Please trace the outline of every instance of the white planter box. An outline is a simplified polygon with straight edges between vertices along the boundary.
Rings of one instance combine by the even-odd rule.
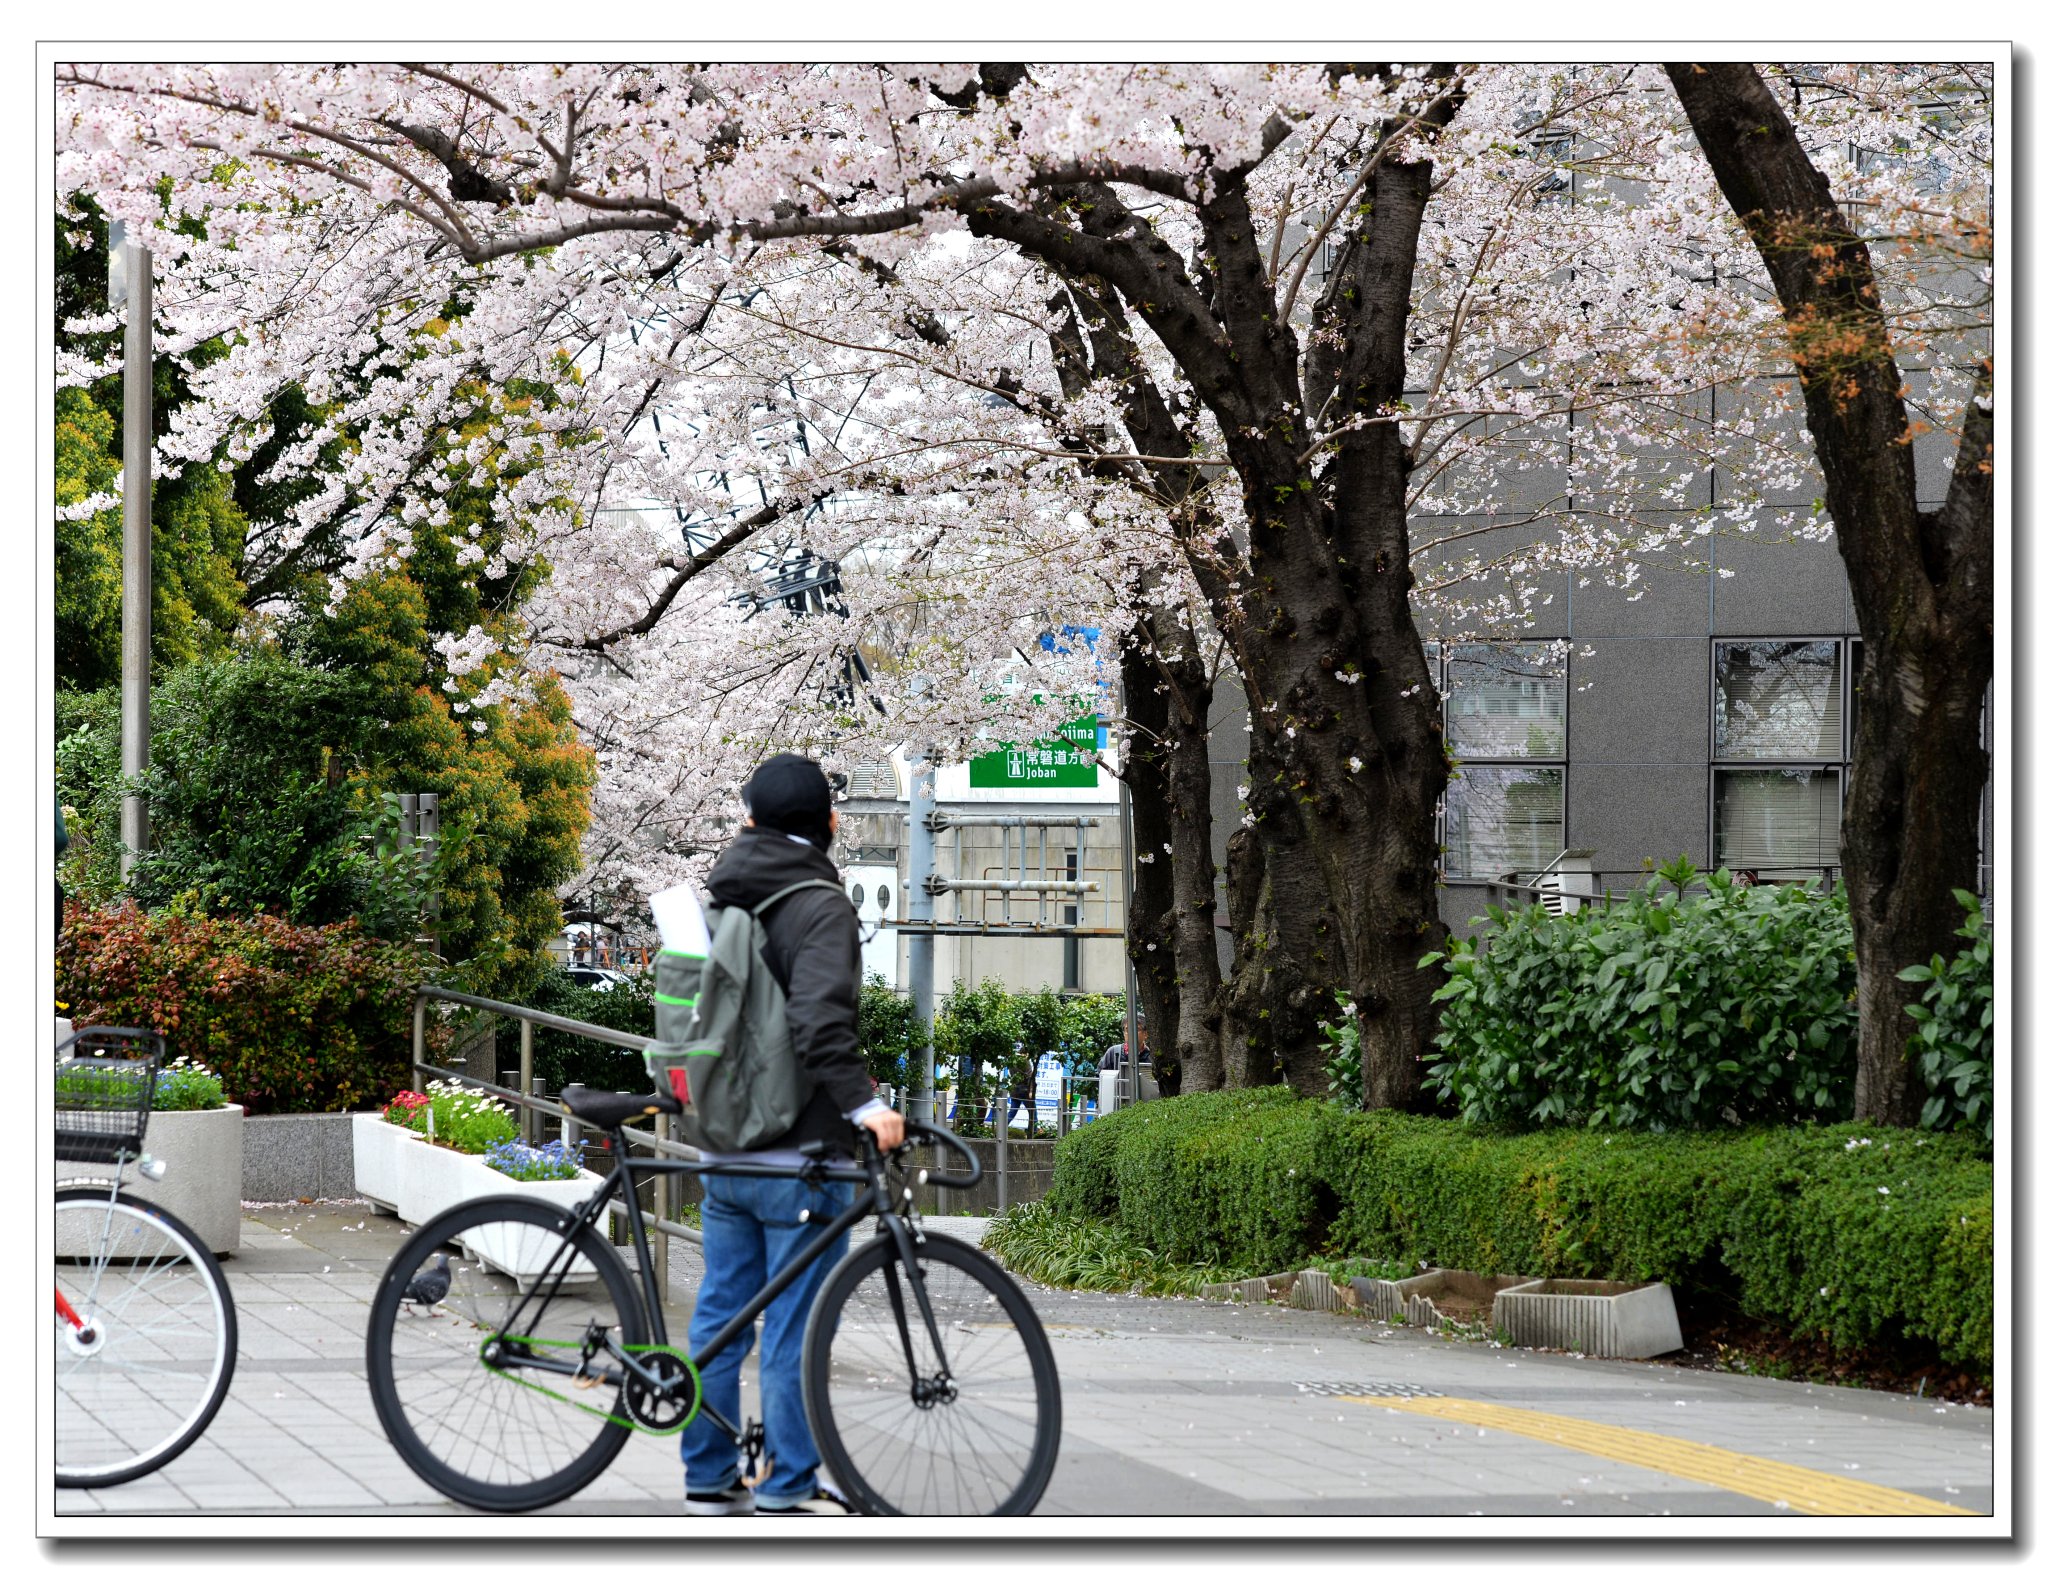
[[[1646,1358],[1684,1347],[1671,1287],[1663,1283],[1644,1285],[1610,1281],[1552,1279],[1526,1283],[1500,1293],[1495,1302],[1495,1321],[1506,1329],[1518,1345],[1547,1347],[1606,1357]]]
[[[406,1223],[418,1225],[440,1213],[483,1196],[514,1194],[570,1208],[583,1203],[603,1185],[603,1177],[585,1169],[573,1180],[519,1182],[488,1166],[482,1158],[428,1143],[423,1135],[386,1122],[378,1112],[353,1114],[356,1188],[364,1197],[388,1209]],[[521,1280],[542,1272],[553,1239],[544,1236],[534,1245],[523,1244],[508,1227],[500,1226],[460,1236],[466,1249],[496,1269]],[[580,1257],[568,1276],[573,1283],[595,1275],[595,1269]]]
[[[143,1141],[146,1154],[167,1164],[164,1178],[156,1184],[143,1180],[132,1166],[125,1172],[121,1195],[160,1205],[183,1221],[218,1255],[239,1249],[242,1192],[243,1108],[233,1104],[218,1109],[151,1112]],[[110,1177],[111,1165],[59,1161],[56,1172],[57,1180]]]

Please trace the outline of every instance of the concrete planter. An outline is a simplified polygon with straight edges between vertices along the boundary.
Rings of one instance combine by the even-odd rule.
[[[419,1224],[447,1210],[483,1196],[513,1194],[572,1208],[589,1198],[604,1183],[601,1175],[585,1170],[574,1180],[519,1182],[488,1166],[482,1158],[428,1143],[423,1135],[386,1122],[378,1112],[352,1115],[357,1193],[409,1224]],[[461,1236],[466,1249],[500,1271],[523,1281],[543,1270],[549,1240],[530,1246],[501,1226]],[[568,1276],[571,1282],[596,1275],[588,1262],[579,1260]]]
[[[1499,1325],[1498,1294],[1528,1281],[1520,1275],[1486,1276],[1459,1270],[1439,1268],[1385,1287],[1390,1289],[1399,1306],[1394,1312],[1408,1325],[1435,1331],[1450,1321],[1467,1324],[1475,1320]]]
[[[241,1212],[244,1108],[232,1104],[218,1109],[151,1112],[143,1143],[147,1154],[167,1164],[164,1178],[155,1184],[141,1179],[132,1166],[125,1175],[121,1195],[158,1204],[185,1222],[218,1255],[239,1249]],[[111,1168],[90,1163],[58,1162],[57,1180],[109,1177]]]
[[[1647,1358],[1684,1346],[1671,1289],[1665,1284],[1632,1284],[1624,1282],[1552,1279],[1525,1283],[1501,1292],[1495,1303],[1495,1319],[1518,1345],[1553,1348],[1606,1357]]]

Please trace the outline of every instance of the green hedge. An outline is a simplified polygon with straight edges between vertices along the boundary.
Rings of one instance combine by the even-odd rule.
[[[1394,1256],[1490,1274],[1619,1278],[1726,1289],[1750,1315],[1852,1346],[1890,1335],[1931,1338],[1949,1361],[1991,1374],[1992,1168],[1982,1141],[1967,1132],[1932,1134],[1856,1124],[1658,1134],[1580,1130],[1499,1135],[1455,1121],[1388,1113],[1350,1114],[1277,1087],[1141,1103],[1084,1127],[1059,1144],[1049,1201],[1058,1211],[1116,1220],[1141,1243],[1179,1260],[1297,1269],[1318,1253]]]

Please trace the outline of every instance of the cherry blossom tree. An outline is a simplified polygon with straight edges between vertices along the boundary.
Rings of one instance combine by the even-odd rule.
[[[1646,561],[1688,559],[1701,530],[1760,530],[1767,496],[1808,462],[1765,413],[1742,431],[1701,431],[1685,401],[1713,382],[1761,377],[1782,362],[1772,302],[1712,267],[1742,239],[1724,204],[1709,204],[1661,73],[1637,67],[1437,66],[73,66],[60,68],[60,188],[86,188],[158,252],[160,313],[190,340],[230,337],[167,452],[196,458],[255,443],[275,391],[299,386],[324,424],[272,464],[324,476],[282,535],[347,529],[342,581],[399,555],[454,482],[496,487],[504,567],[526,567],[524,672],[560,671],[604,768],[586,878],[638,888],[665,883],[718,839],[734,785],[760,750],[796,744],[839,763],[909,738],[944,752],[1047,734],[1101,678],[1091,654],[1040,651],[1040,631],[1099,624],[1123,680],[1126,749],[1147,861],[1132,946],[1173,962],[1146,975],[1191,1087],[1284,1078],[1320,1090],[1316,1024],[1348,997],[1360,1014],[1369,1104],[1405,1104],[1434,1021],[1436,806],[1449,768],[1423,643],[1536,619],[1559,574],[1633,581]],[[1220,664],[1249,697],[1248,798],[1227,874],[1237,948],[1230,982],[1215,967],[1207,804],[1208,693]],[[522,675],[483,629],[449,643],[449,668],[509,695]],[[1704,465],[1733,465],[1744,483],[1706,515],[1671,508]],[[830,562],[835,589],[792,608],[780,571]]]
[[[1856,933],[1860,1030],[1855,1115],[1902,1127],[1918,1123],[1925,1094],[1909,1054],[1913,993],[1898,973],[1950,948],[1965,914],[1954,895],[1978,887],[1977,809],[1989,774],[1982,719],[1992,668],[1993,547],[1992,368],[1987,318],[1990,255],[1988,68],[1911,68],[1762,75],[1748,63],[1676,64],[1666,68],[1722,194],[1739,219],[1785,313],[1787,354],[1799,375],[1806,416],[1865,645],[1856,751],[1843,818],[1843,871]],[[1956,435],[1943,502],[1925,508],[1915,440],[1937,428]],[[1780,99],[1814,99],[1826,137],[1796,125]],[[1901,375],[1900,356],[1918,354],[1935,377],[1918,391]],[[1936,171],[1913,153],[1932,136],[1945,156]]]

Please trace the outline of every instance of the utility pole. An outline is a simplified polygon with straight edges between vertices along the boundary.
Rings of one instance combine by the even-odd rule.
[[[1140,1012],[1136,963],[1131,951],[1131,919],[1135,877],[1132,806],[1127,781],[1119,775],[1119,819],[1122,850],[1125,986],[1125,1069],[1119,1073],[1120,1083],[1127,1075],[1133,1103],[1141,1097],[1142,1091],[1137,1065],[1139,1046],[1137,1027]]]
[[[149,766],[152,599],[153,592],[152,543],[153,322],[151,254],[126,240],[123,222],[109,223],[109,310],[125,295],[127,310],[124,343],[124,464],[122,583],[122,773],[130,786]],[[141,796],[131,793],[122,800],[121,837],[125,850],[120,864],[124,881],[149,840],[147,808]]]
[[[906,920],[925,924],[927,930],[913,931],[906,937],[907,973],[919,1041],[917,1083],[910,1106],[910,1118],[928,1124],[936,1124],[935,1064],[931,1038],[935,936],[928,928],[934,919],[934,895],[929,881],[935,870],[935,832],[929,820],[935,805],[935,772],[928,749],[909,765],[908,855]]]

